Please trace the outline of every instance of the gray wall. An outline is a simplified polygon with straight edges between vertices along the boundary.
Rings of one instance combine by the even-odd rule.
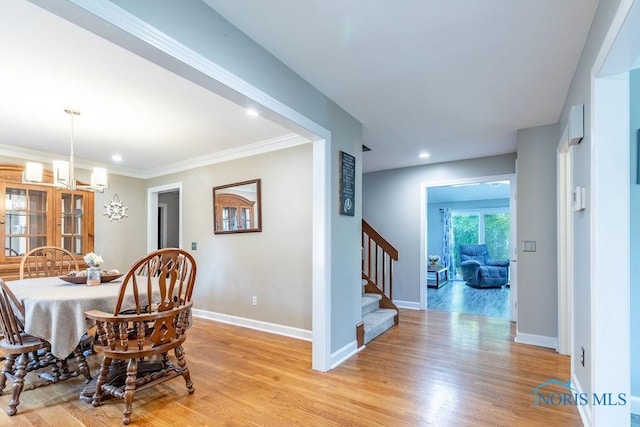
[[[147,187],[154,187],[181,181],[183,196],[183,239],[185,247],[191,248],[191,242],[196,242],[198,249],[192,252],[198,264],[198,274],[194,294],[195,308],[207,311],[278,324],[311,331],[312,246],[312,144],[305,144],[296,147],[199,168],[148,180]],[[214,234],[212,187],[261,178],[262,208],[262,233]],[[252,306],[252,296],[257,296],[258,305]]]
[[[548,125],[534,128],[519,130],[517,136],[518,163],[517,172],[517,222],[518,256],[517,282],[518,290],[518,314],[517,331],[521,333],[557,338],[558,334],[558,320],[557,253],[556,152],[560,137],[558,125]],[[536,252],[522,252],[522,240],[536,240]]]
[[[560,123],[560,129],[564,129],[567,123],[567,116],[572,105],[584,104],[585,108],[584,126],[585,134],[581,143],[572,148],[573,171],[572,172],[573,186],[587,187],[586,200],[590,199],[589,191],[591,179],[591,118],[590,114],[592,94],[591,89],[591,74],[595,60],[621,0],[600,1],[584,48],[563,107]],[[591,304],[590,298],[591,290],[590,261],[591,241],[590,225],[592,220],[590,209],[574,215],[574,294],[573,298],[574,314],[573,325],[574,355],[580,354],[580,346],[584,347],[588,355],[592,355]],[[573,357],[572,368],[584,392],[591,393],[592,385],[593,359],[587,356],[584,367],[580,364],[580,357]]]
[[[630,288],[631,320],[630,324],[631,342],[631,361],[640,361],[640,308],[640,264],[636,261],[640,259],[640,225],[637,220],[640,216],[640,186],[637,180],[639,166],[637,161],[638,157],[638,144],[640,143],[638,135],[640,127],[640,69],[633,71],[630,75],[630,215],[632,219],[630,223],[630,252],[632,261],[630,267]],[[640,396],[640,363],[631,363],[631,392],[633,396]]]
[[[432,183],[449,180],[509,174],[515,173],[515,154],[505,155],[389,170],[363,174],[363,218],[394,246],[399,250],[399,260],[394,267],[394,300],[416,302],[420,302],[420,242],[422,238],[420,231],[420,195],[421,183]]]
[[[105,261],[104,268],[125,271],[137,260],[146,254],[147,188],[178,182],[183,182],[184,246],[190,248],[192,242],[198,242],[198,250],[192,252],[198,264],[197,283],[194,292],[195,308],[203,310],[267,322],[311,331],[312,202],[312,145],[306,144],[291,148],[169,175],[145,181],[113,174],[109,174],[109,187],[103,194],[95,193],[95,252],[102,255]],[[212,187],[246,180],[261,178],[263,232],[214,236]],[[110,221],[104,214],[106,204],[116,195],[128,208],[128,216],[121,221]],[[25,160],[0,156],[0,163],[24,165]],[[78,180],[89,179],[89,170],[76,169]],[[256,306],[251,305],[253,295],[259,300]]]
[[[115,268],[125,272],[139,259],[147,254],[146,235],[147,214],[146,205],[146,188],[144,180],[117,175],[110,173],[109,178],[109,188],[102,194],[96,192],[95,199],[95,252],[101,254],[105,261],[104,267],[108,269]],[[105,210],[104,205],[108,204],[116,194],[128,209],[127,212],[128,216],[121,221],[111,221],[103,214]]]

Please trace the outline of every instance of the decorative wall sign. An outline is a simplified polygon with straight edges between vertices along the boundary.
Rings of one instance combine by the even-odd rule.
[[[355,157],[340,150],[339,165],[339,206],[340,210],[338,214],[350,216],[355,216]]]
[[[103,214],[108,217],[110,221],[117,220],[121,222],[123,218],[128,217],[127,211],[128,207],[124,205],[122,201],[121,201],[116,193],[110,202],[110,203],[103,205],[106,209]]]

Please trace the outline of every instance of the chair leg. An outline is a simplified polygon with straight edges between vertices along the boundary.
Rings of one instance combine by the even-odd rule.
[[[60,369],[59,362],[62,367],[63,374],[68,372],[66,361],[55,361],[55,362],[51,364],[52,368],[50,381],[54,382],[54,383],[59,381],[61,379],[62,375],[60,371]],[[42,377],[45,378],[47,377]]]
[[[123,424],[128,425],[131,420],[132,406],[133,400],[136,390],[136,382],[137,378],[138,362],[136,358],[130,358],[127,368],[127,375],[125,384],[126,384],[124,393],[123,398],[125,402],[125,407],[123,411]]]
[[[78,365],[78,369],[79,373],[83,375],[88,383],[92,380],[90,370],[83,352],[81,347],[79,345],[74,351],[74,355]]]
[[[190,373],[186,363],[186,360],[182,346],[177,346],[174,350],[175,355],[178,363],[178,365],[181,369],[183,377],[185,380],[187,389],[190,394],[194,393],[194,389],[193,384],[190,378]]]
[[[14,370],[15,362],[15,355],[7,355],[5,361],[4,366],[0,375],[0,395],[2,395],[6,384],[7,376],[13,374]]]
[[[109,371],[112,361],[112,359],[105,356],[101,364],[95,390],[92,401],[92,406],[96,407],[99,406],[101,401],[103,392],[102,387],[106,382]]]
[[[29,359],[28,354],[24,353],[19,356],[17,362],[17,366],[14,377],[12,387],[12,397],[8,405],[7,415],[12,416],[17,413],[17,407],[20,402],[19,398],[24,386],[24,378],[27,372],[27,364]]]

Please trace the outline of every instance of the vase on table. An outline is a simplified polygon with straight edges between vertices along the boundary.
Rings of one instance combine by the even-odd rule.
[[[86,283],[88,286],[92,286],[99,285],[101,282],[101,272],[99,267],[95,267],[91,266],[87,269],[87,279]]]

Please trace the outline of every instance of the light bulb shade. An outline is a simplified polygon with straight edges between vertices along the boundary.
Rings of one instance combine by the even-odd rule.
[[[69,166],[69,162],[66,161],[54,160],[53,163],[54,183],[56,184],[60,183],[66,186],[70,185],[70,179],[69,174],[70,170]]]
[[[94,167],[91,176],[91,187],[104,188],[108,188],[108,182],[107,169],[99,167]]]
[[[43,181],[43,168],[42,164],[35,162],[27,162],[26,167],[23,173],[23,180],[27,182],[40,183]]]

